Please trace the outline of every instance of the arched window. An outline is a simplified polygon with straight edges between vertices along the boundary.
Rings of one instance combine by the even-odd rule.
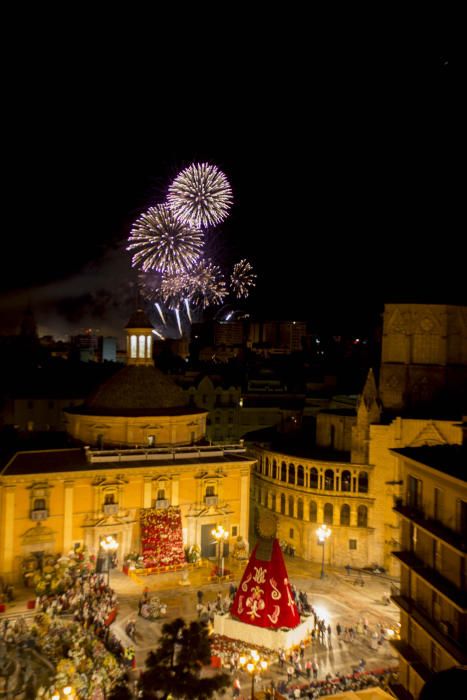
[[[310,488],[318,489],[318,472],[316,468],[312,467],[310,470]]]
[[[280,506],[281,514],[284,514],[285,516],[286,508],[286,498],[284,494],[281,494],[280,501]]]
[[[329,503],[325,503],[324,508],[323,517],[324,523],[329,525],[333,524],[333,505]]]
[[[276,510],[276,495],[274,492],[271,497],[271,510],[275,512]]]
[[[34,505],[33,510],[45,510],[46,508],[46,503],[45,499],[40,499],[35,499],[34,501]]]
[[[309,518],[310,522],[315,523],[317,522],[317,503],[314,501],[310,501],[309,506]]]
[[[349,526],[350,524],[350,507],[348,504],[344,504],[341,508],[340,515],[340,524],[344,526]]]
[[[289,496],[288,499],[288,513],[290,517],[293,517],[294,515],[294,498],[293,496]]]
[[[273,460],[272,471],[272,477],[273,479],[277,479],[277,464],[275,459]]]
[[[328,468],[325,472],[324,485],[325,490],[334,490],[334,474],[333,470],[329,469]]]
[[[281,481],[286,482],[287,480],[287,467],[285,462],[282,462],[281,467]]]
[[[358,527],[367,527],[368,519],[368,510],[366,506],[362,505],[358,507],[357,514],[357,523]]]
[[[304,486],[304,469],[302,465],[298,465],[297,472],[297,485],[300,486]]]
[[[346,470],[345,469],[342,473],[341,478],[341,490],[345,492],[350,492],[351,490],[351,475],[350,471]]]
[[[294,464],[289,464],[289,468],[288,481],[289,484],[295,484],[295,468]]]
[[[267,456],[265,459],[265,466],[266,472],[265,470],[266,475],[269,475],[269,459]]]
[[[297,502],[297,518],[303,520],[303,501],[300,497]]]
[[[358,491],[361,493],[367,493],[368,491],[368,473],[363,471],[359,473],[358,478]]]

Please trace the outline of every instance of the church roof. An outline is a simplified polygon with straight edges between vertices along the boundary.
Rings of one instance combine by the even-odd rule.
[[[83,405],[66,410],[71,413],[90,415],[125,416],[184,415],[200,413],[199,409],[187,408],[186,403],[188,398],[181,388],[177,386],[173,380],[165,375],[158,369],[152,366],[128,365],[116,373],[101,385],[95,392]]]
[[[125,328],[130,329],[145,329],[143,328],[153,329],[154,327],[147,317],[145,312],[141,309],[139,309],[133,313],[125,327]]]

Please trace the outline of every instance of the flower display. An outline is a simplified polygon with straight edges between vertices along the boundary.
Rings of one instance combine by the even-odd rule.
[[[166,509],[141,509],[140,519],[142,552],[145,568],[159,568],[179,565],[185,563],[185,556],[183,544],[181,513],[179,507],[170,507]]]

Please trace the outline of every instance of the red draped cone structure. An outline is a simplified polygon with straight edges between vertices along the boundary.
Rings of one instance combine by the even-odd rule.
[[[274,629],[279,628],[294,628],[300,624],[300,616],[294,601],[283,556],[278,540],[274,538],[269,540],[261,539],[255,547],[251,555],[230,610],[231,616],[245,623],[255,626]]]

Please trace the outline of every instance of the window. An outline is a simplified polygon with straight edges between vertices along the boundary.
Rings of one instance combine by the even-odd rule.
[[[147,436],[148,445],[149,447],[153,447],[155,443],[155,437],[154,435],[151,435]]]
[[[362,505],[358,507],[357,514],[357,523],[358,527],[367,527],[368,517],[368,510],[366,506]]]
[[[368,491],[368,476],[367,472],[360,472],[358,476],[358,491],[362,493],[367,493]]]
[[[293,464],[289,464],[289,468],[288,481],[289,484],[295,484],[295,467]]]
[[[344,504],[341,508],[340,515],[340,524],[343,526],[349,526],[350,524],[350,507],[348,504]]]
[[[297,518],[303,520],[303,501],[300,497],[297,502]]]
[[[280,503],[281,514],[284,514],[285,516],[286,506],[286,499],[284,494],[281,494]]]
[[[136,358],[137,356],[137,338],[135,335],[131,335],[130,340],[130,354],[131,358]]]
[[[111,494],[105,494],[104,499],[104,505],[112,505],[116,503],[115,498],[115,494],[113,493],[109,493]]]
[[[208,486],[206,487],[205,496],[209,497],[210,496],[215,496],[215,487],[213,486]]]
[[[152,356],[152,340],[151,336],[147,336],[146,339],[146,356],[147,358],[151,358]]]
[[[157,500],[165,500],[165,489],[159,489],[157,492]]]
[[[433,511],[433,515],[436,520],[440,520],[442,516],[443,508],[443,493],[439,488],[434,488],[434,496]]]
[[[274,492],[271,496],[271,510],[276,511],[276,495]]]
[[[346,470],[345,469],[342,473],[341,478],[341,490],[345,492],[350,492],[351,490],[351,475],[350,471]]]
[[[316,468],[312,467],[310,470],[310,488],[318,489],[318,472]]]
[[[288,501],[288,506],[289,516],[292,517],[294,516],[294,500],[293,496],[289,496]]]
[[[139,338],[139,356],[140,358],[144,358],[145,356],[145,337],[144,335],[140,335]]]
[[[432,564],[434,569],[438,571],[442,571],[442,560],[441,545],[439,540],[433,538],[433,560]]]
[[[286,482],[287,480],[287,467],[285,462],[282,462],[281,467],[281,481]]]
[[[34,505],[33,509],[36,510],[45,510],[46,508],[46,500],[44,499],[39,499],[39,498],[34,500]]]
[[[422,506],[422,481],[411,476],[409,476],[408,481],[407,502],[408,506],[417,510],[421,510]]]
[[[349,550],[356,550],[357,548],[357,540],[355,539],[350,539],[349,542]]]
[[[275,459],[273,460],[272,473],[272,478],[275,479],[277,478],[277,464]]]
[[[457,531],[464,534],[467,530],[467,502],[460,499],[457,501],[456,518]]]
[[[314,501],[310,501],[309,506],[309,518],[310,522],[315,523],[317,522],[317,503]]]
[[[231,536],[234,537],[238,536],[238,526],[232,526]]]
[[[297,472],[297,485],[300,486],[304,486],[304,469],[302,465],[298,465]]]
[[[324,507],[323,517],[324,523],[329,525],[333,524],[333,505],[329,503],[326,503]]]
[[[291,528],[290,527],[289,534],[290,539],[293,539],[294,537],[294,530],[295,529]]]
[[[334,474],[333,470],[328,469],[325,471],[324,486],[325,490],[334,490]]]

